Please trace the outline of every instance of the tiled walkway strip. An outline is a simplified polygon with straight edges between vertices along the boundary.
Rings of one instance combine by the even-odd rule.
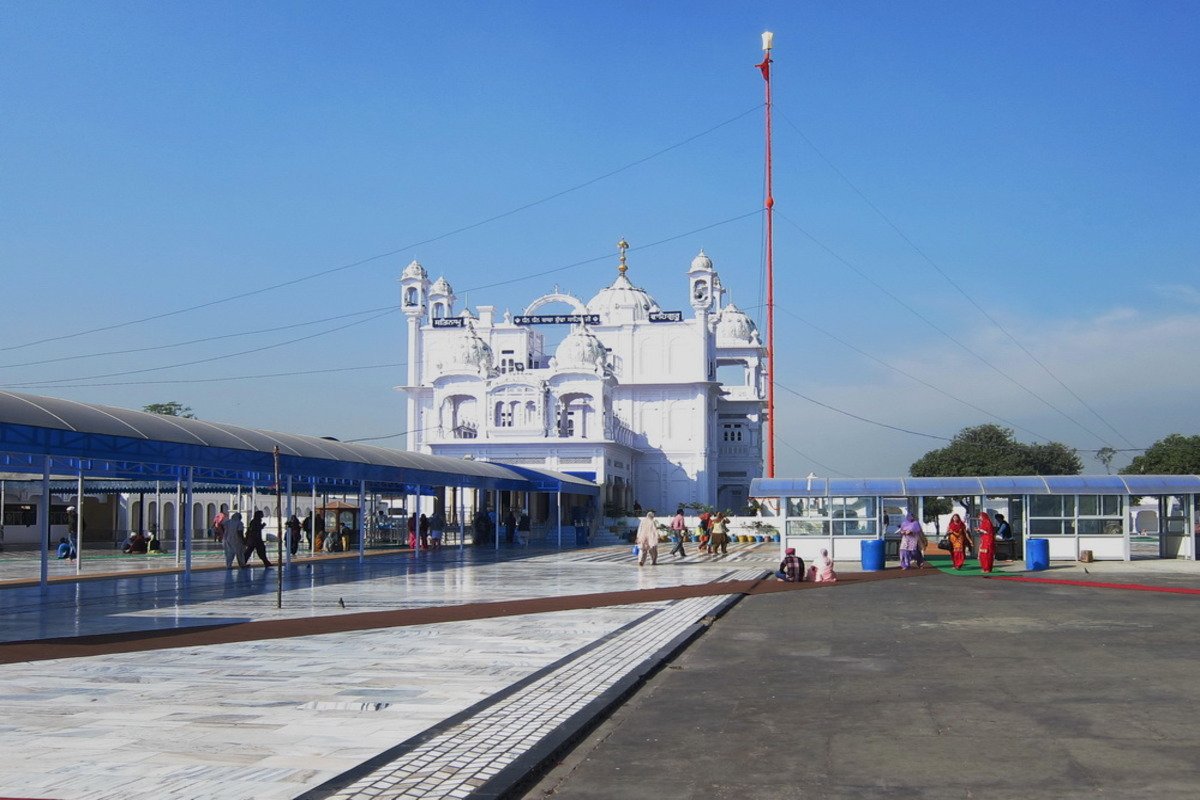
[[[674,602],[597,647],[589,649],[527,687],[423,743],[345,789],[328,796],[336,800],[389,800],[395,798],[467,798],[556,731],[560,726],[691,627],[727,599],[702,597]],[[748,580],[763,574],[760,570],[744,570],[726,579]]]

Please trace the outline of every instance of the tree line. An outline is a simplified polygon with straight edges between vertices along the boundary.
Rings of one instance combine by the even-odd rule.
[[[983,424],[962,429],[947,446],[927,452],[910,466],[910,474],[915,477],[1030,475],[1073,475],[1082,473],[1084,464],[1077,450],[1059,442],[1036,443],[1028,444],[1017,441],[1013,430],[996,424]],[[1119,470],[1119,474],[1200,474],[1200,435],[1186,436],[1175,432],[1157,441]],[[1109,471],[1117,451],[1108,446],[1095,452],[1094,458]]]

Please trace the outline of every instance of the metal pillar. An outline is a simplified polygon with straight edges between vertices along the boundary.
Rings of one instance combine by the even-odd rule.
[[[292,476],[289,474],[287,478],[287,502],[286,511],[289,523],[294,514]],[[292,559],[290,537],[290,526],[288,530],[289,541],[287,543],[286,554],[286,563],[290,564]]]
[[[360,480],[358,497],[359,513],[358,547],[360,562],[365,556],[366,521],[365,494],[365,481]]]
[[[80,461],[77,480],[77,508],[75,537],[76,543],[76,575],[81,574],[81,569],[83,549],[83,543],[82,536],[84,524],[83,515],[83,495],[84,483],[82,465]]]
[[[186,529],[183,533],[184,565],[184,575],[186,581],[190,576],[192,553],[192,542],[193,534],[191,522],[192,508],[194,501],[194,467],[189,466],[187,474],[186,491],[187,515],[188,524]]]
[[[41,513],[39,517],[39,534],[41,542],[40,552],[40,585],[44,590],[48,584],[48,552],[50,533],[49,517],[50,509],[50,477],[51,459],[48,455],[43,457],[43,472],[41,488],[42,498]]]
[[[185,509],[184,503],[186,499],[183,494],[182,477],[177,475],[176,490],[176,513],[174,537],[174,550],[176,567],[180,565],[182,556],[180,552],[180,544],[183,526],[191,524],[192,511],[190,502]]]
[[[556,518],[557,540],[557,546],[561,551],[562,545],[562,493],[561,488],[555,491],[556,497]]]

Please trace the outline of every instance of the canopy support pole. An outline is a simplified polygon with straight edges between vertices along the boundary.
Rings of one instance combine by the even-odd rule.
[[[294,513],[293,500],[293,494],[292,477],[289,473],[287,477],[287,503],[286,510],[289,524]],[[291,543],[290,541],[291,531],[290,525],[287,530],[287,534],[289,538],[286,549],[286,563],[290,565],[292,560]]]
[[[42,504],[39,519],[39,534],[41,543],[40,552],[40,585],[44,590],[48,585],[48,552],[50,536],[49,516],[50,512],[50,479],[51,457],[48,455],[43,457],[43,472],[41,486]]]
[[[182,476],[177,474],[176,489],[176,506],[174,540],[175,563],[178,568],[181,562],[180,543],[181,533],[184,526],[190,524],[192,512],[190,504],[184,505],[185,498],[183,494]]]
[[[81,459],[79,463],[77,482],[76,530],[72,532],[76,542],[75,563],[77,577],[81,573],[83,546],[83,541],[82,537],[84,524],[83,513],[84,479]]]
[[[190,577],[192,554],[192,542],[193,534],[191,522],[192,508],[194,501],[194,467],[190,466],[188,468],[186,485],[187,525],[183,533],[184,565],[184,576],[186,582]]]
[[[358,501],[359,511],[358,520],[359,524],[358,535],[358,549],[360,563],[365,557],[366,521],[367,523],[366,510],[366,496],[365,481],[360,479],[359,486]]]
[[[458,505],[459,539],[458,543],[460,552],[464,549],[465,545],[465,486],[461,485],[457,488]]]

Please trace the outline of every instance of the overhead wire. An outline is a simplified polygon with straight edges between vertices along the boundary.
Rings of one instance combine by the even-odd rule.
[[[965,406],[1032,436],[1036,439],[1043,439],[1049,441],[1049,437],[1043,436],[1014,422],[985,409],[957,396],[952,393],[870,354],[790,310],[783,307],[783,313],[794,318],[813,329],[858,354],[888,369]]]
[[[918,431],[885,423],[855,414],[820,401],[799,392],[776,381],[776,386],[815,405],[868,424],[916,436],[948,442],[952,441],[951,437],[942,436]]]
[[[235,294],[152,315],[84,330],[1,347],[0,352],[10,351],[47,343],[108,331],[204,309],[236,300],[243,299],[341,272],[429,244],[446,239],[514,215],[572,193],[617,175],[704,137],[745,117],[763,106],[760,102],[749,109],[675,143],[590,179],[475,222],[371,256],[256,289],[241,291]]]
[[[203,364],[249,354],[256,354],[305,341],[367,323],[398,312],[398,308],[393,307],[378,314],[324,331],[286,341],[231,353],[167,365],[99,374],[90,376],[34,381],[17,384],[0,384],[6,388],[31,388],[52,386],[79,381],[96,380],[104,378],[140,374]]]
[[[386,306],[328,318],[327,321],[376,312],[381,312],[364,320],[265,347],[246,350],[213,357],[142,369],[50,380],[0,384],[6,388],[33,388],[53,386],[69,386],[77,388],[91,386],[110,386],[115,384],[78,383],[110,377],[138,374],[200,364],[259,352],[313,339],[391,314],[399,310],[396,306]],[[575,268],[611,258],[610,252],[603,255],[573,262],[569,264],[518,276],[504,280],[470,288],[464,291],[473,291],[520,282]],[[630,248],[630,252],[645,250],[760,214],[761,208],[750,211],[682,233],[674,235],[634,248]],[[241,335],[265,332],[264,330],[194,340],[188,344]],[[116,385],[136,385],[133,381]],[[283,330],[294,326],[283,326],[275,330]]]
[[[408,365],[403,362],[345,367],[311,369],[306,367],[303,371],[293,370],[284,372],[258,373],[229,376],[217,376],[205,378],[169,379],[138,381],[91,383],[69,384],[60,384],[54,388],[81,388],[138,386],[217,383],[233,381],[260,380],[265,378],[306,377],[311,375],[348,372],[390,368],[401,368]],[[4,388],[37,388],[22,384],[12,384]]]
[[[605,254],[574,262],[569,264],[486,284],[471,287],[463,292],[479,291],[525,281],[613,258],[611,250]],[[750,211],[682,233],[674,235],[643,245],[628,247],[628,252],[637,252],[659,246],[721,226],[742,220],[762,213],[761,207]]]
[[[390,434],[341,440],[346,443],[355,443],[385,440],[405,436],[412,433],[420,433],[435,429],[440,426],[435,425],[419,428],[417,428]]]
[[[830,473],[847,478],[852,478],[853,476],[841,471],[835,469],[819,461],[811,455],[800,450],[790,443],[777,435],[776,442],[783,445],[807,460]]]
[[[979,353],[927,318],[908,303],[875,280],[854,264],[830,248],[785,214],[776,209],[776,214],[837,261],[847,267],[921,321],[979,361],[1007,381],[1056,412],[1065,419],[1083,430],[1096,439],[1107,444],[1107,440],[1059,407],[999,368]]]
[[[73,360],[88,359],[119,355],[125,355],[169,349],[246,336],[277,332],[307,326],[394,309],[395,305],[388,305],[326,317],[321,319],[303,321],[286,325],[241,332],[223,334],[167,344],[49,358],[25,362],[0,365],[0,369],[5,369],[36,366]]]
[[[1119,431],[1101,414],[1076,392],[1020,341],[980,303],[957,282],[920,247],[818,148],[796,123],[781,110],[781,115],[784,119],[820,158],[829,167],[924,261],[931,267],[985,318],[1060,386],[1127,445],[1133,446],[1132,442]],[[1101,441],[1105,441],[1102,437],[1096,436]]]

